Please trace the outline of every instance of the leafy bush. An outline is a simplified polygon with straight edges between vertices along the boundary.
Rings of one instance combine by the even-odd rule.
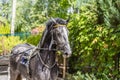
[[[82,72],[78,71],[78,72],[72,75],[71,74],[67,74],[67,78],[66,76],[67,80],[111,80],[108,76],[103,73],[102,74],[100,78],[97,78],[96,75],[91,73],[92,74],[87,73],[83,74]],[[117,79],[118,78],[114,79],[117,80]]]
[[[105,24],[110,27],[114,27],[114,28],[118,27],[118,26],[120,23],[120,18],[119,20],[120,15],[120,11],[119,2],[118,0],[112,1],[114,0],[96,0],[98,8],[99,19],[100,17],[101,19],[100,20],[104,22],[104,24]]]
[[[89,72],[87,73],[92,72],[98,75],[96,76],[99,77],[103,74],[101,73],[103,73],[112,78],[116,77],[114,76],[118,77],[118,72],[115,68],[114,65],[115,61],[113,59],[114,56],[120,52],[120,34],[118,33],[114,33],[115,29],[113,28],[111,28],[103,24],[99,25],[98,23],[97,25],[97,16],[98,16],[96,12],[95,12],[97,8],[93,6],[89,6],[90,5],[86,6],[82,6],[80,10],[82,12],[79,14],[74,14],[72,15],[72,19],[70,23],[69,22],[70,36],[70,40],[73,53],[73,55],[70,60],[71,73],[72,72],[76,70],[79,70],[83,72]]]
[[[9,34],[10,32],[10,27],[8,26],[0,26],[0,34]]]
[[[16,36],[11,36],[7,37],[5,36],[1,36],[0,39],[0,53],[1,55],[10,53],[11,49],[16,45],[21,43],[25,43],[27,41],[20,40],[20,37]]]
[[[42,35],[41,33],[37,35],[32,35],[27,38],[27,43],[37,46],[37,45],[39,42]]]
[[[10,26],[6,20],[6,19],[0,17],[0,34],[9,34],[10,33]],[[1,18],[3,21],[1,21]],[[4,21],[4,22],[3,21]]]

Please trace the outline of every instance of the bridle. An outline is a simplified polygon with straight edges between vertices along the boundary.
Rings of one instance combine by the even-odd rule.
[[[37,46],[36,50],[40,50],[49,51],[53,51],[57,52],[58,51],[63,52],[63,50],[57,49],[52,49],[52,47],[54,44],[57,45],[59,44],[55,41],[57,40],[54,40],[53,33],[54,30],[55,29],[51,30],[51,40],[50,44],[48,48],[38,48]],[[55,62],[50,66],[47,65],[42,58],[40,54],[41,53],[37,53],[38,56],[40,60],[43,65],[44,66],[49,69],[53,68],[57,63],[57,60],[55,60]],[[57,28],[63,26],[65,27],[67,25],[56,24],[56,25],[52,27]],[[63,43],[63,47],[67,44],[66,42],[64,45]]]

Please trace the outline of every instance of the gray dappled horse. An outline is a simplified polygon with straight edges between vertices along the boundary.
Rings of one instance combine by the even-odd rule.
[[[60,19],[62,18],[52,18],[46,23],[46,27],[44,31],[41,39],[37,47],[33,46],[29,44],[20,44],[14,47],[11,52],[13,54],[10,57],[10,80],[22,80],[22,77],[24,77],[28,80],[57,80],[58,72],[58,67],[56,63],[56,53],[57,51],[61,51],[62,52],[64,56],[69,57],[71,55],[71,51],[68,38],[68,30],[66,26],[68,22],[68,20]],[[25,53],[30,53],[29,63],[28,67],[23,64],[21,64],[21,60]]]

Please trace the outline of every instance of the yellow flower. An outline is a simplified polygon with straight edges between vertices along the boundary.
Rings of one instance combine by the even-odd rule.
[[[98,40],[97,36],[96,38],[93,39],[92,44],[95,44]]]
[[[104,48],[108,48],[108,44],[104,44],[103,46]]]
[[[97,27],[97,30],[101,32],[103,28],[104,27]]]

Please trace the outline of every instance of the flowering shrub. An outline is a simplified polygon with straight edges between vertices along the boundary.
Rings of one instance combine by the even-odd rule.
[[[46,28],[44,26],[40,26],[35,28],[34,27],[31,31],[31,34],[36,35],[40,34],[38,33],[44,32],[42,31]]]

